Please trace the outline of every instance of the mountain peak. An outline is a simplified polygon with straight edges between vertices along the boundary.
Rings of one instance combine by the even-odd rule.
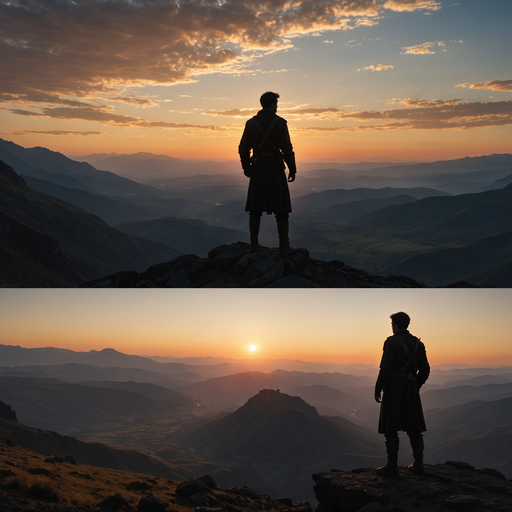
[[[308,404],[301,398],[297,396],[293,396],[283,393],[281,393],[279,389],[275,390],[271,389],[263,389],[256,395],[249,399],[245,405],[238,410],[241,412],[256,412],[262,415],[269,414],[273,414],[277,412],[287,412],[291,411],[318,416],[316,409],[312,406]]]

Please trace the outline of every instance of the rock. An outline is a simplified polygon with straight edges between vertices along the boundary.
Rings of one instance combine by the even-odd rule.
[[[452,510],[464,512],[467,511],[472,510],[480,506],[482,502],[479,498],[471,496],[465,495],[458,496],[452,496],[444,500],[443,502],[446,507]]]
[[[175,274],[166,282],[166,286],[172,288],[179,288],[188,287],[190,284],[190,280],[186,272],[186,270],[182,269]]]
[[[14,410],[12,410],[10,406],[1,401],[0,402],[0,419],[13,422],[17,422],[17,419],[16,414]]]
[[[125,486],[125,489],[129,491],[133,491],[138,492],[143,491],[147,491],[151,489],[151,486],[149,485],[145,482],[137,481],[133,481]]]
[[[507,479],[503,474],[495,469],[491,468],[483,468],[476,470],[480,473],[495,477],[496,478],[507,481]]]
[[[207,501],[204,495],[198,492],[190,496],[189,499],[191,502],[197,506],[205,505]]]
[[[168,506],[168,502],[160,499],[150,494],[140,499],[138,506],[138,512],[164,512]]]
[[[73,456],[69,455],[65,457],[57,456],[50,457],[46,459],[45,458],[45,462],[53,464],[56,463],[64,463],[66,462],[75,465],[77,464]]]
[[[218,487],[216,483],[213,478],[210,475],[206,474],[196,478],[196,480],[198,480],[202,482],[206,485],[211,489],[218,489]]]
[[[28,474],[37,475],[49,476],[50,477],[54,475],[51,472],[44,468],[29,468],[26,470]]]
[[[316,483],[314,490],[319,503],[316,512],[409,512],[417,509],[429,511],[445,510],[466,511],[504,511],[512,510],[512,483],[494,475],[477,470],[467,463],[450,461],[444,464],[425,465],[425,475],[420,476],[403,467],[399,467],[399,478],[390,478],[377,475],[374,468],[363,468],[350,471],[333,470],[329,472],[314,474],[313,479]]]
[[[185,287],[204,288],[349,288],[422,288],[424,285],[404,276],[373,276],[362,270],[352,268],[337,260],[328,262],[311,259],[307,249],[299,248],[295,254],[287,257],[280,257],[277,248],[260,247],[260,252],[249,253],[249,244],[238,242],[230,245],[222,245],[211,250],[206,258],[200,258],[194,254],[184,255],[168,262],[151,266],[143,273],[122,272],[84,283],[81,287],[160,287],[181,288]]]
[[[97,505],[101,507],[115,510],[129,505],[128,501],[119,493],[115,493],[115,494],[106,498]]]
[[[210,487],[204,482],[199,478],[192,479],[182,482],[177,486],[176,490],[176,494],[179,496],[189,497],[199,492],[199,493],[207,491],[210,491]]]

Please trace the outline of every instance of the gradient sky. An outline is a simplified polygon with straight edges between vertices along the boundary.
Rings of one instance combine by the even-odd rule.
[[[459,2],[433,0],[85,0],[0,0],[0,136],[25,147],[42,146],[69,154],[155,152],[177,157],[216,158],[237,158],[237,146],[245,120],[257,111],[259,95],[267,89],[281,93],[279,113],[288,120],[298,160],[326,158],[432,160],[511,152],[512,127],[512,62],[510,57],[512,4],[509,0],[463,0]]]
[[[512,365],[512,317],[509,312],[512,302],[512,289],[426,289],[416,290],[398,289],[248,290],[202,289],[160,290],[12,289],[0,291],[0,344],[28,347],[54,346],[80,351],[99,350],[109,347],[125,353],[142,355],[203,356],[221,356],[235,358],[280,358],[322,362],[379,364],[383,342],[391,333],[389,315],[400,310],[406,311],[412,318],[410,330],[425,342],[431,364],[460,363],[479,365]],[[253,354],[249,350],[250,344],[258,348]]]

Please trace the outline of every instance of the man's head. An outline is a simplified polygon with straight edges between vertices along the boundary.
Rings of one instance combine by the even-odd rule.
[[[402,312],[400,312],[390,315],[390,316],[392,323],[392,325],[396,327],[398,331],[399,330],[406,330],[408,327],[410,323],[410,318],[406,313]]]
[[[266,91],[260,98],[260,103],[263,109],[271,107],[275,105],[277,106],[278,99],[280,94],[269,91]]]

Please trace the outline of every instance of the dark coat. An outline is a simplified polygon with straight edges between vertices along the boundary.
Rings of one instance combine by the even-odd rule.
[[[294,174],[296,170],[295,158],[286,121],[270,110],[263,109],[254,117],[247,121],[239,146],[239,153],[243,169],[251,174],[245,210],[272,213],[288,213],[292,211],[287,179],[283,159],[287,165],[290,173]],[[265,134],[274,118],[278,118],[262,148],[258,149],[264,136],[254,124],[255,120]],[[251,151],[257,153],[255,162],[251,163]],[[274,147],[268,141],[271,141]]]
[[[400,330],[384,342],[382,359],[380,365],[380,370],[376,385],[376,391],[383,390],[378,429],[379,433],[398,431],[426,431],[426,427],[419,394],[419,390],[429,376],[430,368],[427,358],[424,344],[406,330]],[[417,340],[419,342],[415,360],[416,373],[410,363],[404,370],[403,368],[409,359],[397,336],[399,336],[405,341],[410,353],[414,352]]]

